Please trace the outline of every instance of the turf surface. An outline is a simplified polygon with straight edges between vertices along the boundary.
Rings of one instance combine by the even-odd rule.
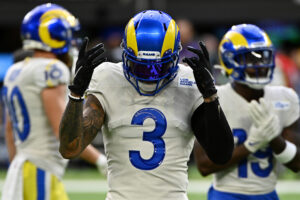
[[[73,194],[69,194],[70,200],[87,200],[85,199],[92,200],[104,200],[105,198],[105,194],[103,193],[77,193],[79,194],[74,193]],[[300,194],[286,194],[284,195],[280,195],[280,200],[299,200],[300,198]],[[189,200],[206,200],[206,195],[204,194],[189,194]]]
[[[101,175],[99,173],[95,168],[91,168],[73,169],[68,168],[66,173],[64,177],[64,180],[75,180],[94,179],[96,180],[103,179],[105,178]],[[105,193],[69,193],[69,196],[70,200],[104,200],[105,198]],[[194,166],[189,167],[189,179],[192,180],[211,180],[211,176],[206,177],[202,177]],[[285,180],[290,179],[288,180],[294,179],[299,180],[300,176],[299,172],[298,174],[293,173],[289,170],[288,170],[279,178]],[[280,198],[280,200],[300,200],[300,194],[279,194]],[[189,200],[206,200],[206,194],[190,193],[189,196]],[[4,180],[6,172],[5,170],[0,170],[0,179]],[[299,185],[299,189],[300,191],[300,187]],[[1,197],[1,192],[0,195]]]

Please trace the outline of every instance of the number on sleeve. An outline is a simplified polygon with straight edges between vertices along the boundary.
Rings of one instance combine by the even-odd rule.
[[[45,77],[46,83],[48,87],[52,87],[57,84],[57,80],[58,82],[59,80],[63,74],[62,70],[59,68],[58,68],[56,64],[51,63],[46,67],[46,71],[43,73],[45,73]]]

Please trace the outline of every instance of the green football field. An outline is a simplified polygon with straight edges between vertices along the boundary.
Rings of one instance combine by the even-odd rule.
[[[74,193],[69,195],[70,199],[71,200],[86,200],[84,199],[93,200],[104,200],[105,198],[105,194],[103,193],[92,193],[94,194],[88,193],[84,193],[76,194]],[[283,200],[299,200],[300,198],[300,194],[288,194],[286,195],[280,195],[280,199]],[[202,194],[189,194],[189,200],[204,200],[206,199],[206,195]]]
[[[69,196],[70,200],[87,200],[85,199],[92,200],[104,200],[105,198],[105,193],[69,193]],[[281,200],[299,200],[300,198],[300,194],[287,194],[283,195],[279,195]],[[206,199],[206,195],[204,194],[189,194],[189,200],[204,200]]]
[[[285,173],[281,174],[279,182],[281,180],[299,180],[299,185],[297,184],[296,188],[299,188],[299,192],[298,190],[297,193],[288,193],[280,194],[279,192],[280,200],[300,200],[300,173],[295,174],[289,170],[286,170]],[[65,179],[70,180],[74,179],[74,178],[78,179],[79,178],[85,180],[86,178],[91,179],[99,177],[99,178],[104,179],[104,177],[99,175],[97,171],[95,170],[81,170],[80,172],[76,170],[71,170],[69,169],[66,174]],[[101,193],[69,193],[70,200],[82,200],[86,199],[93,200],[104,200],[105,198],[105,192]],[[209,181],[213,178],[210,176],[206,177],[202,177],[194,166],[190,166],[189,169],[189,180],[194,181]],[[202,193],[188,193],[189,199],[190,200],[206,200],[206,192]]]
[[[92,168],[85,168],[81,169],[68,169],[64,177],[64,181],[70,200],[105,200],[105,192],[107,189],[107,185],[105,181],[105,177],[101,176],[96,169]],[[296,190],[294,188],[295,193],[291,192],[286,192],[282,193],[278,192],[281,200],[300,200],[300,174],[295,174],[288,170],[280,177],[280,181],[285,180],[290,180],[295,182],[296,184],[292,185]],[[189,175],[190,185],[200,182],[208,183],[204,186],[207,188],[210,184],[211,176],[203,177],[197,172],[196,168],[192,166],[189,169]],[[196,187],[188,192],[189,200],[206,200],[206,188]],[[4,180],[5,176],[5,171],[0,169],[0,182]],[[100,186],[97,182],[101,182]],[[84,188],[88,189],[86,192]],[[288,190],[289,188],[288,184],[287,186]],[[198,192],[198,188],[200,189]]]

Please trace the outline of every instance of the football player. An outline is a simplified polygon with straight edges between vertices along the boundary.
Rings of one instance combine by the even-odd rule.
[[[61,6],[53,4],[43,4],[30,11],[23,19],[21,30],[21,34],[23,41],[23,48],[33,50],[31,57],[27,58],[11,66],[6,75],[4,82],[4,95],[6,107],[8,108],[9,114],[7,121],[6,139],[11,162],[2,192],[2,200],[62,199],[68,199],[61,181],[62,176],[64,173],[67,161],[61,157],[58,150],[59,144],[58,135],[59,123],[65,107],[67,98],[67,91],[66,86],[69,82],[71,61],[72,59],[69,53],[73,37],[73,32],[79,29],[79,24],[77,19],[69,12]],[[93,146],[89,146],[82,152],[82,157],[93,163],[97,164],[105,169],[106,161],[106,157],[102,155]]]
[[[138,200],[143,199],[148,200],[180,200],[187,199],[187,162],[193,147],[194,139],[193,132],[204,147],[211,160],[219,164],[227,162],[230,158],[233,148],[233,136],[217,99],[217,94],[212,77],[206,68],[209,64],[207,51],[201,42],[200,49],[189,48],[197,57],[184,59],[192,68],[178,64],[179,52],[181,48],[180,41],[180,33],[174,20],[167,14],[161,11],[151,10],[146,10],[134,16],[126,26],[122,45],[123,49],[123,62],[117,63],[105,62],[101,55],[103,51],[103,45],[99,44],[88,51],[86,48],[89,39],[85,39],[79,53],[79,57],[76,66],[76,74],[70,89],[69,101],[60,125],[60,151],[64,158],[74,158],[90,143],[101,128],[104,138],[105,150],[108,160],[108,182],[109,188],[106,200],[121,200],[125,199]],[[86,104],[81,103],[87,88],[87,95]]]
[[[224,200],[228,199],[233,200],[237,199],[250,200],[273,200],[278,199],[275,189],[277,178],[276,164],[282,163],[295,172],[299,171],[300,167],[300,151],[299,153],[300,140],[299,135],[293,131],[299,120],[299,102],[298,97],[294,90],[281,86],[268,86],[267,84],[271,82],[274,69],[274,59],[275,55],[274,48],[266,32],[254,25],[248,24],[241,24],[232,27],[224,36],[219,46],[219,54],[220,62],[227,74],[232,79],[231,83],[218,87],[218,94],[220,97],[220,103],[227,118],[235,139],[235,148],[231,159],[226,165],[216,165],[209,159],[202,146],[196,143],[194,152],[198,168],[203,176],[214,173],[213,183],[209,191],[208,196],[208,200]]]

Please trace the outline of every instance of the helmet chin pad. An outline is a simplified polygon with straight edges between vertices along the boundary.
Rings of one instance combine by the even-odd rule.
[[[157,87],[157,84],[155,83],[150,83],[142,82],[138,81],[138,85],[141,92],[148,94],[154,93]],[[159,85],[161,85],[161,82],[163,81],[161,81]]]
[[[267,84],[271,82],[271,80],[267,78],[261,78],[253,79],[249,78],[248,81],[247,78],[246,79],[247,81],[238,81],[236,79],[236,83],[237,82],[244,85],[248,86],[248,87],[256,90],[260,90],[264,88]]]
[[[249,87],[256,90],[260,90],[264,88],[266,86],[264,85],[268,85],[266,84],[251,84],[247,82],[243,83],[245,84]]]

